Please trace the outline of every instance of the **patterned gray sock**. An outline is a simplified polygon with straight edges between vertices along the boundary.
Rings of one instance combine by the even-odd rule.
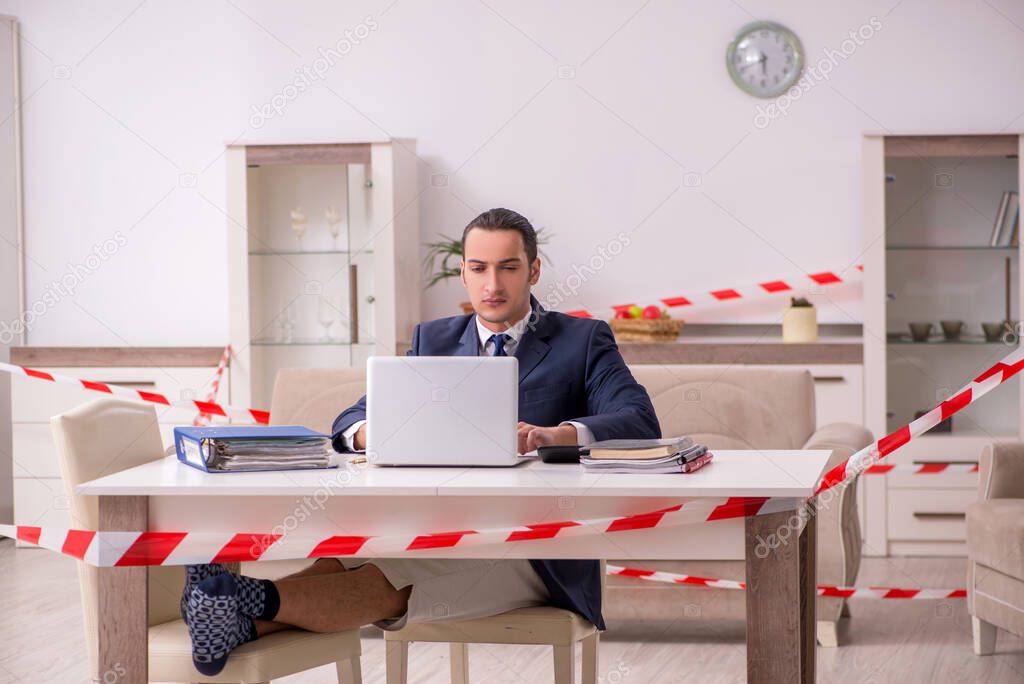
[[[252,618],[238,612],[237,584],[233,575],[227,572],[203,579],[190,593],[185,619],[192,643],[193,663],[197,670],[205,676],[214,676],[223,670],[230,652],[240,645],[258,638]]]
[[[280,597],[276,587],[272,581],[244,576],[237,576],[238,586],[237,596],[241,613],[256,619],[270,621],[275,618],[280,606]]]
[[[258,619],[271,620],[276,615],[279,602],[276,589],[271,581],[240,575],[235,575],[238,591],[239,609],[244,614]],[[186,579],[181,598],[179,610],[184,620],[189,594],[199,583],[207,578],[231,572],[223,565],[218,563],[186,565]]]
[[[187,604],[192,590],[203,580],[210,576],[214,576],[228,572],[224,566],[218,563],[208,564],[186,565],[186,576],[180,602],[180,613],[183,620],[185,619]]]

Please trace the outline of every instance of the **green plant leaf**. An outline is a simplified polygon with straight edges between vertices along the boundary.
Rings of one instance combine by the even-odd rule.
[[[427,288],[433,287],[437,283],[452,277],[458,277],[461,271],[458,264],[463,257],[461,238],[452,238],[441,234],[437,234],[441,239],[424,244],[427,250],[424,256],[423,263],[424,273],[429,277]],[[545,227],[536,231],[538,245],[548,244],[552,235]],[[538,249],[538,255],[549,265],[553,264],[543,250]],[[453,258],[457,262],[452,264]]]

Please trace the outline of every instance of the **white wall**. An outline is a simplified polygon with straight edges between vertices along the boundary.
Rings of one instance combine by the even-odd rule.
[[[80,272],[78,288],[33,323],[29,344],[145,345],[218,345],[226,342],[225,244],[223,142],[239,137],[264,140],[416,137],[422,161],[421,223],[424,241],[441,232],[455,235],[476,212],[497,204],[515,208],[556,235],[538,293],[542,298],[623,231],[631,244],[560,306],[605,312],[613,304],[751,283],[855,264],[861,249],[859,169],[860,133],[865,130],[1017,130],[1024,127],[1024,6],[1011,0],[843,2],[575,2],[449,1],[312,2],[110,1],[102,3],[6,0],[0,11],[20,16],[24,29],[23,72],[29,304],[106,239],[116,237],[94,271]],[[780,20],[798,33],[814,66],[874,17],[879,28],[781,116],[762,128],[754,124],[761,102],[738,91],[726,74],[723,51],[738,27],[755,18]],[[326,74],[257,131],[250,126],[251,107],[268,102],[320,55],[369,16],[375,29]],[[687,320],[776,321],[785,299],[686,311]],[[816,296],[822,321],[861,321],[858,286]],[[424,293],[424,317],[454,314],[462,294],[455,284]]]

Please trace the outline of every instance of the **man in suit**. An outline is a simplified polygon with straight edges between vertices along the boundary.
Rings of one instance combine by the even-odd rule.
[[[541,276],[536,234],[528,219],[509,209],[492,209],[472,220],[464,230],[461,275],[476,313],[422,323],[415,328],[409,355],[515,355],[519,368],[519,402],[518,449],[521,454],[544,445],[584,445],[607,438],[660,438],[660,428],[647,391],[635,381],[619,353],[609,326],[604,321],[577,318],[544,310],[530,292]],[[192,589],[186,586],[187,602],[192,608],[193,644],[211,631],[202,609],[204,600],[214,605],[227,594],[239,597],[239,631],[251,639],[290,625],[314,631],[336,631],[373,623],[385,629],[398,629],[408,622],[469,618],[498,614],[522,606],[550,604],[578,612],[601,630],[605,627],[601,612],[599,562],[588,560],[535,560],[321,559],[301,573],[275,582],[216,574],[211,578],[197,577]],[[365,449],[366,418],[364,397],[334,420],[332,439],[337,451]]]

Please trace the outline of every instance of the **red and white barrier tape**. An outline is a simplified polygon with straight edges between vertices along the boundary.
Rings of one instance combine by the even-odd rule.
[[[372,557],[387,549],[385,544],[373,544],[373,537],[335,536],[320,539],[289,537],[286,545],[281,535],[154,532],[98,532],[22,526],[0,525],[0,534],[68,555],[98,567],[125,567],[192,564],[341,556]],[[915,599],[965,598],[966,589],[911,589],[880,587],[861,588],[818,585],[816,595],[837,598]],[[744,582],[609,565],[606,574],[676,584],[736,590],[745,590]],[[416,537],[404,550],[411,551],[452,547],[465,535],[493,536],[495,529],[488,534],[469,531]],[[553,523],[549,527],[531,526],[514,530],[503,539],[492,540],[502,542],[551,538],[568,523]],[[618,518],[603,533],[654,526],[647,523],[637,526],[635,519]],[[294,555],[300,546],[304,547],[302,555]],[[208,551],[213,548],[219,548],[215,554]]]
[[[818,596],[842,598],[895,599],[951,599],[966,598],[966,589],[943,589],[872,587],[846,587],[827,585],[818,585],[816,591]],[[621,576],[665,583],[735,590],[745,590],[747,584],[738,581],[703,577],[644,569],[607,565],[606,572],[608,576]]]
[[[162,405],[170,407],[180,407],[195,410],[215,416],[241,418],[263,424],[269,424],[269,412],[251,408],[245,408],[197,400],[175,400],[158,393],[132,389],[102,382],[84,380],[12,364],[0,362],[0,370],[14,374],[46,381],[77,386],[86,389]]]
[[[701,499],[642,514],[575,521],[564,521],[486,529],[472,529],[446,532],[382,536],[362,535],[343,535],[315,536],[296,534],[166,531],[162,532],[78,530],[52,527],[0,525],[0,535],[16,539],[75,557],[101,567],[133,565],[173,565],[217,562],[296,559],[335,556],[369,557],[399,554],[415,555],[416,551],[471,546],[484,546],[594,534],[608,535],[631,531],[745,517],[749,515],[794,510],[799,501],[791,498],[767,499],[730,498],[726,499]]]
[[[231,350],[231,346],[229,342],[225,347],[220,358],[210,390],[206,398],[206,403],[214,402],[219,392],[220,383],[225,369],[230,358]],[[193,426],[208,426],[212,416],[208,413],[204,412],[199,412],[193,421]]]
[[[806,286],[829,286],[861,280],[864,265],[858,265],[847,275],[840,276],[837,272],[829,270],[805,275],[807,282],[802,278],[798,280],[774,280],[732,288],[718,289],[687,296],[677,295],[657,299],[665,306],[671,308],[689,306],[751,298],[768,294],[789,293],[799,290]],[[594,318],[593,314],[585,309],[565,312],[569,315],[585,318]],[[637,304],[628,304],[610,305],[614,312],[627,309]]]
[[[472,530],[388,537],[350,536],[315,539],[256,534],[168,532],[99,532],[23,526],[0,526],[0,534],[73,555],[94,564],[128,565],[190,564],[224,560],[239,560],[312,558],[321,555],[380,555],[381,551],[408,553],[424,549],[450,548],[459,545],[504,543],[525,540],[549,539],[580,533],[608,533],[654,527],[761,515],[798,509],[800,502],[792,498],[776,497],[732,497],[721,502],[702,499],[647,513],[622,518],[544,523],[491,530]],[[1024,347],[1020,347],[982,373],[952,397],[909,424],[859,451],[826,473],[814,495],[849,482],[889,454],[977,400],[1018,373],[1024,366]],[[3,364],[30,374],[32,370]],[[147,393],[119,388],[133,395]],[[43,374],[47,380],[58,381],[55,376]],[[67,379],[76,384],[85,382]]]
[[[884,474],[893,473],[916,474],[950,474],[979,473],[979,467],[978,463],[939,463],[905,464],[877,464],[869,466],[863,474]]]
[[[852,479],[891,453],[976,401],[996,387],[1007,381],[1024,368],[1024,345],[1013,351],[1001,360],[983,372],[948,399],[910,423],[862,449],[828,472],[824,477],[815,495]]]

